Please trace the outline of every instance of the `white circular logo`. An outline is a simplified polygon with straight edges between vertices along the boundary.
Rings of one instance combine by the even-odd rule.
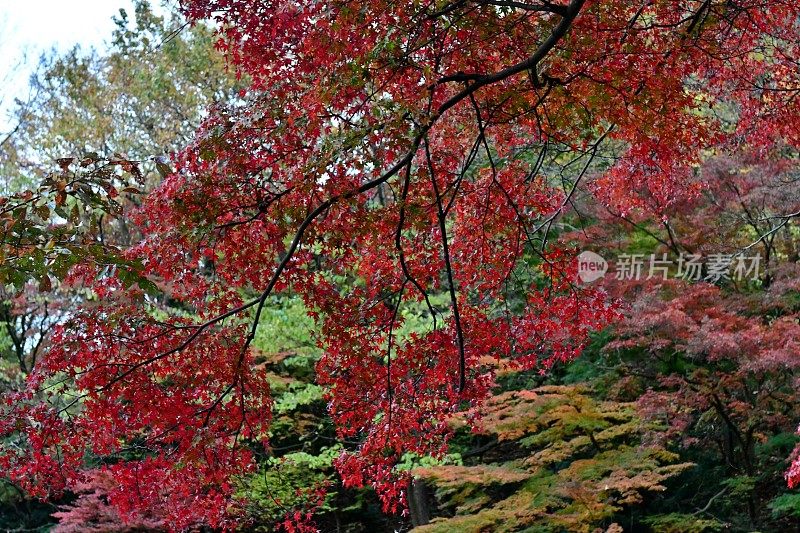
[[[578,275],[582,282],[586,283],[590,283],[603,277],[608,270],[608,264],[604,258],[594,252],[588,251],[584,251],[577,256],[578,266]]]

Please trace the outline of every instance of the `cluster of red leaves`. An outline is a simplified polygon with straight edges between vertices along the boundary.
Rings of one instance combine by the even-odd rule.
[[[283,520],[278,526],[288,533],[314,533],[319,530],[315,527],[313,519],[314,514],[324,502],[326,497],[327,491],[324,486],[318,486],[303,490],[298,490],[298,496],[302,496],[305,501],[301,509],[297,507],[291,511],[287,512]]]
[[[77,499],[54,514],[59,521],[58,525],[52,530],[56,533],[126,533],[138,531],[157,530],[165,530],[164,516],[158,508],[149,509],[147,514],[137,514],[128,516],[124,521],[116,507],[111,504],[109,495],[118,490],[116,481],[109,472],[99,470],[94,472],[88,472],[86,481],[77,483],[73,490],[78,495]]]
[[[705,283],[689,284],[682,281],[672,280],[661,283],[633,299],[629,319],[619,324],[620,338],[609,344],[608,349],[639,347],[655,355],[667,349],[677,351],[697,360],[711,361],[736,360],[744,371],[768,370],[800,366],[800,361],[795,356],[800,348],[797,340],[800,332],[797,316],[790,314],[769,321],[755,320],[747,314],[756,310],[757,306],[748,306],[749,301],[725,295],[719,287]],[[625,287],[630,291],[641,290],[641,287]],[[641,282],[645,285],[653,285],[653,282]]]
[[[186,319],[174,317],[162,322],[137,288],[126,290],[112,277],[92,285],[99,303],[85,305],[65,322],[56,327],[51,339],[52,346],[28,380],[28,388],[4,399],[14,415],[1,418],[2,432],[21,446],[10,446],[0,458],[4,471],[33,495],[47,497],[84,480],[82,470],[87,452],[112,464],[105,471],[114,478],[115,487],[108,496],[123,519],[151,509],[163,509],[173,527],[180,529],[201,522],[218,528],[225,524],[233,485],[230,477],[248,471],[253,465],[251,453],[236,443],[263,440],[270,419],[268,386],[265,375],[251,372],[252,356],[241,348],[242,327],[230,326],[201,331]]]
[[[323,355],[318,367],[319,382],[329,389],[329,409],[341,437],[360,442],[336,464],[347,485],[373,485],[389,511],[403,508],[405,481],[393,468],[402,453],[441,454],[450,433],[445,421],[456,408],[483,400],[495,380],[486,356],[513,360],[520,369],[543,368],[578,354],[590,333],[615,317],[602,291],[575,286],[566,251],[541,253],[542,270],[527,285],[523,305],[509,306],[508,285],[525,254],[544,248],[550,223],[568,204],[570,193],[545,180],[541,161],[531,161],[531,152],[555,150],[546,161],[593,160],[599,139],[611,138],[626,151],[596,183],[597,197],[624,212],[640,206],[661,214],[694,191],[685,182],[703,147],[732,140],[769,137],[796,103],[785,90],[796,78],[797,43],[784,41],[797,33],[798,5],[777,1],[748,5],[727,1],[574,1],[509,8],[494,2],[297,2],[286,0],[188,0],[183,6],[190,19],[214,18],[221,26],[221,47],[254,84],[236,107],[214,110],[193,144],[177,157],[177,170],[147,199],[136,217],[145,239],[127,253],[163,291],[172,310],[182,308],[201,318],[199,324],[165,309],[164,302],[112,277],[93,283],[98,303],[84,307],[56,333],[51,351],[32,376],[28,390],[7,400],[13,416],[2,418],[0,433],[20,443],[2,452],[0,466],[29,489],[74,485],[87,450],[108,461],[121,490],[111,499],[124,511],[162,505],[175,529],[199,522],[223,528],[231,512],[232,478],[252,468],[252,448],[263,439],[270,419],[267,383],[255,370],[249,348],[254,331],[247,322],[271,293],[290,289],[301,295],[318,322]],[[402,306],[427,304],[432,329],[399,339]],[[732,132],[725,121],[699,111],[735,99],[742,117],[770,119]],[[438,291],[450,294],[450,308],[435,308],[428,297]],[[81,396],[63,404],[70,389]],[[243,301],[254,290],[262,296]]]

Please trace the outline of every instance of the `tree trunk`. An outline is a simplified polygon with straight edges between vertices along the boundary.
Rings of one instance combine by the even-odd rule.
[[[409,484],[408,491],[408,502],[411,521],[414,527],[424,525],[429,523],[430,519],[429,490],[424,481],[416,479],[412,479]]]

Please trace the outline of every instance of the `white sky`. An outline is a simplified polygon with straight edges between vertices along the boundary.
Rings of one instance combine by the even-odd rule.
[[[118,14],[120,8],[124,8],[133,16],[132,0],[0,0],[0,135],[9,128],[7,111],[15,98],[26,99],[28,80],[41,54],[51,49],[66,50],[77,44],[86,49],[93,47],[101,51],[110,39],[114,26],[112,16]]]

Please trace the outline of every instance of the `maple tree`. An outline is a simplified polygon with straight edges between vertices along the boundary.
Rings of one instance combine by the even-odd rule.
[[[675,283],[662,286],[633,299],[637,312],[619,325],[620,337],[607,345],[610,356],[621,359],[620,375],[627,375],[629,388],[637,392],[640,415],[646,420],[663,423],[667,428],[657,442],[673,441],[677,449],[692,450],[714,460],[726,478],[717,489],[733,508],[740,507],[752,523],[763,522],[767,505],[781,491],[780,472],[785,469],[785,460],[795,441],[791,433],[796,423],[798,400],[794,384],[797,372],[796,351],[797,320],[793,312],[762,321],[760,314],[748,315],[791,300],[792,295],[772,290],[760,303],[753,295],[724,294],[721,289],[704,283],[694,286]]]
[[[587,203],[588,198],[578,198],[579,208],[590,221],[583,230],[571,233],[585,245],[596,247],[618,268],[625,256],[672,258],[669,275],[649,272],[646,263],[638,280],[619,271],[602,282],[611,294],[626,301],[622,317],[606,340],[602,355],[591,362],[604,369],[590,381],[606,384],[608,396],[636,400],[641,418],[668,426],[656,442],[701,465],[707,476],[720,480],[716,488],[702,492],[702,473],[686,484],[700,504],[685,501],[686,493],[678,489],[672,497],[683,506],[696,506],[696,514],[709,515],[733,530],[789,528],[794,524],[797,499],[780,481],[787,468],[786,458],[796,444],[797,398],[797,234],[794,220],[782,216],[797,209],[796,162],[792,148],[779,142],[767,149],[708,157],[692,179],[702,192],[659,219],[643,211],[623,215],[609,207]],[[723,275],[712,276],[711,257],[727,256],[731,263]],[[697,261],[693,272],[685,267],[687,258]],[[741,269],[743,255],[750,256]]]
[[[664,482],[693,467],[692,463],[678,463],[679,456],[658,445],[643,443],[643,436],[663,429],[659,425],[644,422],[637,417],[634,402],[595,401],[585,385],[551,386],[531,390],[509,391],[493,396],[483,407],[482,427],[476,433],[494,436],[493,449],[484,445],[482,463],[477,465],[446,465],[415,469],[414,474],[434,485],[440,514],[453,516],[436,518],[418,528],[420,532],[454,531],[517,531],[533,528],[544,531],[596,531],[599,525],[613,532],[614,518],[623,510],[643,503],[647,496],[667,490]],[[683,520],[684,531],[708,521],[687,516]],[[663,521],[664,517],[655,516],[650,519]]]
[[[260,446],[267,444],[271,412],[269,383],[250,349],[268,297],[281,291],[298,294],[317,323],[322,356],[315,370],[339,438],[353,443],[334,462],[346,485],[375,487],[387,511],[402,510],[410,474],[395,467],[405,453],[441,456],[453,431],[445,421],[460,408],[479,405],[494,387],[498,360],[519,370],[546,370],[581,353],[590,333],[607,325],[617,314],[603,290],[577,284],[569,241],[556,242],[552,227],[572,203],[578,183],[591,171],[594,200],[625,216],[637,210],[665,220],[676,207],[697,197],[701,188],[692,178],[704,154],[746,146],[767,151],[780,139],[791,150],[799,141],[791,118],[797,114],[798,6],[791,2],[669,1],[416,1],[371,3],[216,0],[186,1],[182,5],[190,20],[211,19],[219,23],[220,47],[252,84],[232,105],[215,107],[190,146],[175,157],[175,169],[131,217],[143,237],[121,255],[138,268],[102,269],[90,258],[71,267],[64,284],[91,288],[96,298],[61,323],[23,390],[8,396],[0,426],[5,442],[0,464],[12,479],[37,496],[56,494],[84,479],[88,451],[116,481],[108,496],[123,518],[160,506],[176,530],[202,523],[214,528],[233,528],[238,510],[233,479],[253,471]],[[408,306],[423,306],[427,325],[410,333],[402,327]],[[787,222],[796,212],[783,211],[771,216]],[[34,255],[48,247],[30,243]]]
[[[84,532],[101,533],[116,532],[121,533],[128,532],[162,530],[166,529],[163,517],[158,515],[158,510],[152,510],[152,514],[143,516],[136,516],[124,522],[108,500],[108,492],[113,489],[115,481],[110,474],[103,472],[88,473],[87,480],[76,485],[75,492],[79,495],[76,501],[60,510],[53,515],[59,519],[59,524],[52,530],[57,533],[77,533]]]

